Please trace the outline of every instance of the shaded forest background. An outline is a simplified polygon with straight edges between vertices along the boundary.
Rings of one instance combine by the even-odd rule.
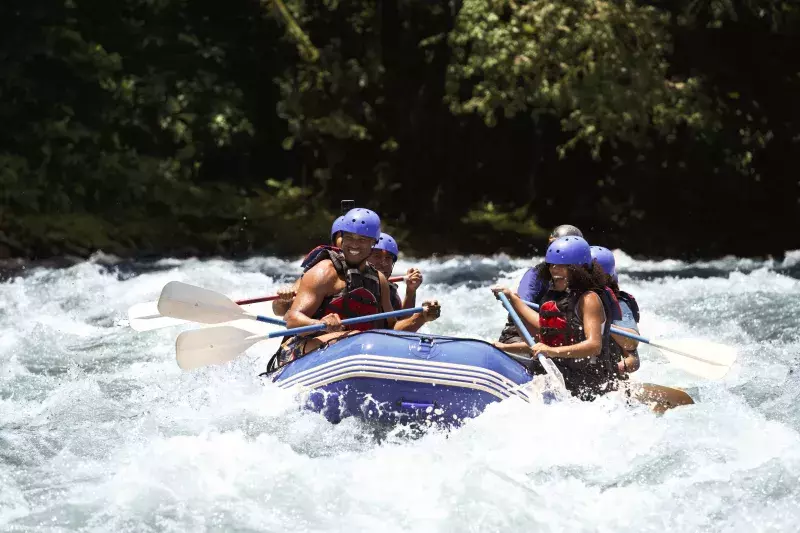
[[[533,253],[543,245],[547,227],[566,222],[581,226],[595,242],[654,257],[755,256],[800,247],[800,2],[773,0],[658,1],[596,0],[225,0],[2,0],[0,16],[0,257],[45,258],[102,251],[120,256],[298,254],[324,239],[342,197],[378,211],[409,253]]]

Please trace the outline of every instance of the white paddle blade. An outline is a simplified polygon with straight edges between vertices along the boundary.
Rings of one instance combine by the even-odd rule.
[[[134,305],[128,309],[129,326],[136,331],[149,331],[161,328],[183,324],[185,321],[173,318],[162,316],[158,310],[157,302],[147,302]]]
[[[560,388],[562,392],[566,392],[566,387],[564,378],[562,374],[558,368],[552,360],[541,354],[539,354],[538,357],[540,362],[549,376],[553,379]]]
[[[640,343],[637,348],[637,352],[641,360],[657,360],[661,358],[666,358],[666,354],[651,344]]]
[[[159,316],[159,317],[144,319],[130,319],[129,323],[132,329],[139,332],[151,331],[153,330],[181,325],[186,323],[186,321],[181,320],[168,317]]]
[[[735,348],[710,341],[699,339],[676,339],[678,340],[661,341],[657,344],[653,343],[655,347],[660,348],[671,363],[687,372],[708,379],[721,379],[729,372],[738,355]]]
[[[179,367],[184,370],[190,370],[208,365],[221,364],[231,361],[253,345],[267,337],[260,335],[255,335],[232,326],[223,326],[182,332],[178,337],[176,343],[176,357]]]
[[[237,304],[226,296],[214,291],[179,282],[175,281],[167,283],[163,289],[158,304],[158,310],[161,315],[194,322],[209,324],[216,324],[253,316],[244,310]]]

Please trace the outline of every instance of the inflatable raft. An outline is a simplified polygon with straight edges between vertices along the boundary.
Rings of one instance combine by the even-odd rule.
[[[531,381],[532,376],[524,366],[490,344],[481,340],[382,330],[370,330],[338,340],[286,365],[270,376],[279,387],[287,389],[297,387],[308,392],[304,407],[321,413],[334,424],[349,416],[390,423],[427,422],[457,425],[465,419],[477,416],[491,403],[514,397],[529,401],[529,393],[520,386]]]

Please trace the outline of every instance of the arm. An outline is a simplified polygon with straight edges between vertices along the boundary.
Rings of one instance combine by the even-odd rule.
[[[498,341],[492,344],[499,349],[507,352],[526,355],[530,355],[530,349],[528,345],[524,342],[504,343]]]
[[[539,333],[540,326],[538,313],[526,305],[518,295],[509,291],[506,295],[509,299],[510,303],[521,319],[529,332],[534,335]]]
[[[542,343],[538,343],[530,349],[533,354],[542,353],[549,357],[556,358],[586,358],[596,356],[601,353],[603,340],[603,323],[606,319],[602,303],[598,295],[592,292],[588,292],[583,295],[579,304],[586,340],[573,345],[557,347],[550,347]]]
[[[507,352],[514,353],[529,354],[528,346],[515,324],[510,315],[497,341],[492,344],[499,349]]]
[[[494,286],[490,288],[495,295],[502,292],[508,298],[510,303],[521,319],[529,333],[533,335],[537,335],[540,329],[539,318],[539,314],[528,306],[520,299],[518,295],[507,288],[502,286]]]
[[[397,331],[417,332],[426,322],[423,316],[423,313],[415,313],[408,317],[397,320],[393,329]]]
[[[611,336],[613,341],[617,343],[623,350],[628,351],[632,351],[637,349],[639,341],[621,335],[613,334],[613,332]],[[629,328],[625,328],[618,325],[614,324],[617,329],[618,329],[638,335],[638,331]]]
[[[618,364],[620,371],[624,373],[631,373],[637,371],[640,367],[640,359],[636,351],[625,351],[625,356]]]
[[[423,312],[414,314],[409,317],[398,320],[394,327],[395,330],[402,331],[416,332],[426,323],[437,319],[440,315],[440,306],[437,300],[430,300],[423,302]]]
[[[280,287],[277,291],[279,298],[271,303],[273,312],[276,316],[284,316],[291,307],[293,301],[300,284],[300,278],[294,282],[294,284],[290,287]]]
[[[378,271],[380,286],[380,300],[381,298],[380,307],[383,312],[389,312],[393,310],[391,302],[391,295],[388,281],[384,274]],[[389,329],[394,329],[397,319],[395,318],[387,318],[387,322]]]
[[[319,263],[306,272],[300,280],[296,295],[290,309],[285,316],[288,328],[293,328],[323,323],[323,321],[311,318],[323,302],[325,295],[336,293],[336,285],[339,279],[333,264],[328,261],[324,261]],[[341,327],[337,328],[331,331],[338,331]]]
[[[406,290],[402,306],[403,309],[408,309],[412,308],[416,306],[416,293],[413,291]]]
[[[624,302],[620,300],[619,305],[622,315],[621,319],[613,321],[613,325],[617,328],[630,333],[639,334],[638,328],[633,313],[628,305]],[[620,335],[612,334],[612,338],[624,351],[632,351],[637,349],[639,341]]]
[[[412,308],[416,306],[416,294],[418,287],[422,284],[423,278],[421,272],[416,268],[411,268],[407,271],[406,278],[406,287],[403,304],[403,309]]]

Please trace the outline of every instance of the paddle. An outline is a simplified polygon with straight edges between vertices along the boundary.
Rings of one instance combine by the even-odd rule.
[[[668,359],[678,367],[697,376],[709,379],[720,379],[726,375],[737,358],[737,354],[735,349],[726,345],[704,340],[694,340],[686,339],[670,341],[663,341],[659,344],[651,341],[645,337],[619,329],[615,326],[611,326],[611,333],[623,336],[648,344],[665,352]],[[529,307],[538,311],[540,306],[534,302],[522,301]],[[702,350],[704,355],[691,354],[686,351],[693,349]]]
[[[158,302],[146,302],[137,304],[129,308],[128,313],[129,323],[132,329],[142,332],[154,330],[178,325],[186,323],[186,320],[164,316],[158,311]],[[273,295],[261,297],[234,301],[239,305],[247,305],[272,301],[278,299],[279,295]],[[396,276],[389,278],[389,282],[399,282],[405,280],[404,276]]]
[[[290,329],[283,329],[272,332],[267,335],[255,335],[232,326],[222,326],[182,332],[178,337],[176,342],[177,362],[181,369],[188,370],[212,364],[221,364],[233,360],[240,354],[255,344],[264,340],[277,337],[292,336],[309,332],[322,331],[327,328],[324,323]],[[412,308],[346,319],[341,321],[344,326],[396,317],[406,316],[423,311],[423,307]]]
[[[250,313],[228,297],[215,291],[172,280],[163,288],[157,306],[161,315],[188,321],[207,324],[216,324],[241,319],[249,319],[272,324],[285,326],[285,321],[278,319]]]
[[[136,304],[128,309],[128,314],[129,322],[132,329],[142,332],[154,330],[178,325],[186,323],[185,320],[164,316],[158,311],[158,301]],[[247,305],[275,300],[278,296],[275,295],[243,300],[237,300],[235,303],[239,305]]]
[[[528,345],[531,347],[535,344],[529,332],[522,322],[517,312],[516,312],[505,294],[498,292],[497,296],[509,314]],[[540,353],[537,354],[539,362],[541,363],[548,375],[561,385],[563,391],[566,391],[565,382],[563,376],[552,360]]]

